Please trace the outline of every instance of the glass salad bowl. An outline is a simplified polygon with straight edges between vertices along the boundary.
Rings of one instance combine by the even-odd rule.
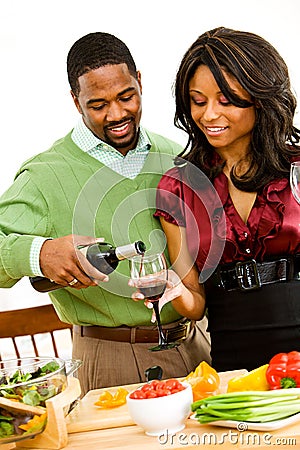
[[[6,443],[28,438],[40,433],[45,429],[47,419],[46,400],[62,392],[67,386],[67,377],[72,374],[79,368],[82,363],[80,360],[69,360],[65,361],[59,358],[49,357],[33,357],[26,358],[0,361],[0,445]]]

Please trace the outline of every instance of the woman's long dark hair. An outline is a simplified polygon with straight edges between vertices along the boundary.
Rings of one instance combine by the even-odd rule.
[[[176,127],[188,133],[188,142],[183,152],[179,155],[198,167],[212,180],[223,167],[216,167],[214,161],[214,151],[205,136],[192,119],[190,103],[189,84],[197,69],[201,64],[209,67],[220,89],[226,97],[233,105],[243,108],[249,107],[250,103],[240,98],[232,92],[222,72],[230,73],[250,95],[256,107],[256,122],[253,130],[249,152],[247,156],[250,164],[247,172],[238,178],[234,169],[231,174],[232,180],[236,187],[245,191],[257,191],[274,179],[288,176],[291,156],[300,155],[300,149],[297,145],[300,140],[300,131],[293,124],[294,116],[297,104],[296,99],[291,90],[288,69],[284,61],[275,48],[261,37],[252,33],[233,30],[220,27],[203,34],[194,42],[185,54],[178,69],[175,84],[175,91],[176,109],[174,122]],[[179,157],[178,164],[182,162]]]

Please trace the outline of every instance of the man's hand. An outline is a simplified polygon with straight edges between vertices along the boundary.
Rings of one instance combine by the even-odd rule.
[[[46,240],[43,245],[40,252],[40,266],[44,276],[63,286],[70,286],[76,289],[86,288],[90,286],[96,286],[98,281],[108,281],[108,276],[100,272],[88,262],[84,255],[76,248],[81,245],[88,245],[99,242],[104,242],[103,238],[95,238],[87,236],[70,235],[59,238]]]

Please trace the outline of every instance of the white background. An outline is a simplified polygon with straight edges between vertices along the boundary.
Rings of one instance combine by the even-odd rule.
[[[220,26],[254,32],[261,35],[274,45],[288,64],[293,87],[298,99],[300,95],[299,61],[300,33],[300,0],[204,0],[126,0],[50,0],[11,0],[1,3],[0,15],[1,99],[1,145],[0,194],[10,185],[20,164],[29,157],[48,148],[54,141],[68,133],[78,119],[78,115],[69,93],[66,70],[66,56],[71,45],[80,37],[90,32],[103,31],[115,34],[128,45],[142,75],[143,91],[143,126],[185,144],[186,136],[173,125],[174,105],[172,86],[180,59],[193,41],[205,31]],[[0,289],[0,309],[16,308],[48,302],[48,294],[37,294],[30,286],[28,280],[24,279],[11,289]],[[297,112],[295,123],[299,127],[300,120]]]

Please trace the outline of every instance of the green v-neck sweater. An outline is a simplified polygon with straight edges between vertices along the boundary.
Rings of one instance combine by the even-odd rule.
[[[159,135],[147,131],[151,144],[151,148],[141,173],[132,180],[122,176],[102,164],[75,145],[71,138],[71,133],[53,144],[51,148],[25,162],[17,174],[14,183],[0,199],[0,287],[12,287],[21,277],[34,275],[31,270],[29,257],[32,241],[36,236],[41,236],[54,238],[70,234],[104,237],[106,241],[116,246],[140,240],[144,241],[148,249],[159,252],[165,248],[165,241],[158,219],[154,218],[156,187],[163,173],[172,166],[174,157],[182,150],[179,145]],[[122,261],[115,272],[109,276],[109,282],[78,291],[70,288],[59,289],[49,294],[61,320],[74,324],[84,325],[93,324],[102,326],[139,325],[149,325],[152,312],[147,309],[142,302],[134,302],[131,298],[133,289],[128,287],[129,270],[127,261]],[[162,323],[169,323],[180,317],[170,303],[162,309]]]

